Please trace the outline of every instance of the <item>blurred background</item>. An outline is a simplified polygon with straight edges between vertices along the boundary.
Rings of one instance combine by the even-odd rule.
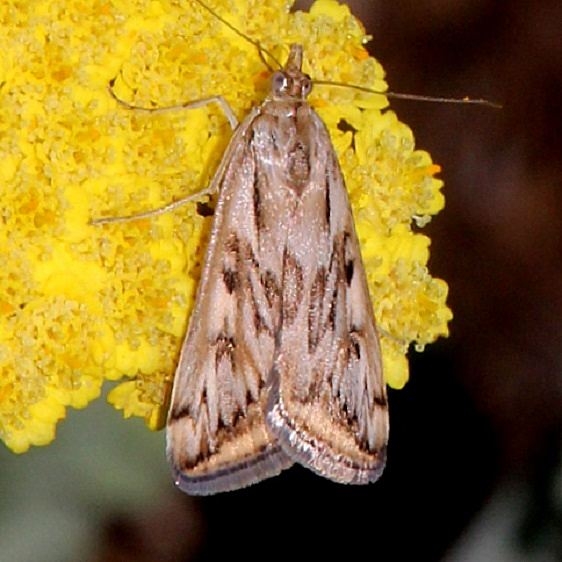
[[[425,230],[432,238],[431,272],[448,281],[454,318],[449,338],[411,355],[411,380],[404,390],[390,392],[391,435],[388,467],[378,484],[358,488],[335,485],[297,467],[272,480],[241,491],[203,499],[189,498],[172,487],[164,455],[164,433],[149,433],[138,419],[123,423],[120,414],[101,401],[80,412],[70,412],[52,445],[18,457],[0,448],[0,560],[23,562],[205,561],[227,556],[230,560],[299,559],[360,559],[387,560],[546,562],[562,559],[562,274],[562,114],[559,101],[562,90],[562,4],[559,0],[347,1],[373,38],[369,48],[385,67],[391,90],[433,96],[486,98],[503,104],[503,109],[392,101],[392,107],[414,131],[418,147],[427,150],[443,168],[447,206]]]

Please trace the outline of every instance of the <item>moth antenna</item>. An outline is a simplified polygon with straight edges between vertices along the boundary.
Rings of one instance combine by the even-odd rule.
[[[264,57],[264,53],[274,61],[278,68],[282,67],[281,63],[276,58],[270,51],[266,49],[256,40],[238,29],[201,0],[193,0],[226,26],[251,44],[255,46],[262,61],[267,68],[272,72],[276,70],[276,69],[272,67]]]
[[[459,98],[452,98],[428,96],[419,95],[394,92],[386,92],[378,91],[362,86],[334,81],[314,80],[314,85],[326,85],[351,88],[368,93],[384,95],[389,98],[436,103],[463,104],[479,105],[496,109],[502,109],[502,105],[485,99]]]

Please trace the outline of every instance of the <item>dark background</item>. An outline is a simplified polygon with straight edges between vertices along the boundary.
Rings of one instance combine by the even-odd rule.
[[[298,468],[248,490],[195,501],[204,531],[203,547],[191,560],[216,560],[225,556],[235,560],[262,560],[274,555],[288,559],[305,559],[440,560],[489,505],[509,495],[516,503],[505,538],[518,560],[562,559],[560,498],[555,499],[555,478],[560,479],[560,450],[562,399],[561,354],[562,282],[560,260],[562,253],[562,168],[560,95],[562,91],[562,3],[556,0],[528,1],[349,1],[373,38],[369,49],[385,66],[391,90],[425,95],[484,98],[504,104],[502,109],[392,101],[392,107],[415,132],[418,147],[429,151],[443,169],[447,207],[426,230],[432,238],[431,272],[450,283],[450,304],[455,314],[450,337],[431,346],[422,354],[411,353],[411,380],[403,391],[391,392],[391,438],[387,471],[376,485],[357,488],[337,486]],[[107,553],[122,542],[123,532],[132,532],[137,546],[141,532],[124,521],[108,525]],[[496,533],[501,520],[477,530],[476,542],[487,542],[486,533]],[[185,499],[180,518],[190,518],[193,501]],[[476,547],[464,559],[479,560]]]

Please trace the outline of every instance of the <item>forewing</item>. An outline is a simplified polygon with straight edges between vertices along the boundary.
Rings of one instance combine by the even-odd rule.
[[[304,112],[295,127],[300,139],[294,145],[300,147],[301,166],[290,165],[288,169],[305,170],[306,182],[301,181],[300,201],[293,214],[283,250],[281,317],[271,376],[272,388],[268,404],[267,422],[285,451],[292,459],[337,482],[359,484],[375,481],[384,469],[388,431],[388,416],[386,390],[382,374],[380,350],[370,298],[347,194],[334,150],[325,127],[310,107],[308,117]]]
[[[219,195],[210,240],[194,309],[176,372],[167,429],[167,454],[178,486],[189,494],[209,494],[240,488],[277,474],[292,463],[267,427],[264,418],[268,392],[267,382],[273,360],[274,334],[279,315],[279,284],[267,274],[267,267],[260,267],[261,251],[256,213],[259,166],[251,140],[253,123],[259,110],[255,110],[238,129],[224,157],[220,168]]]

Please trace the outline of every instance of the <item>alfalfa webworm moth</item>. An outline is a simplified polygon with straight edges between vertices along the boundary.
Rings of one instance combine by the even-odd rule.
[[[219,191],[214,223],[195,306],[177,370],[168,422],[168,455],[179,486],[187,492],[203,494],[238,488],[269,477],[296,461],[337,482],[364,483],[378,479],[384,465],[388,423],[385,386],[382,377],[378,339],[345,186],[334,151],[322,121],[306,101],[312,82],[302,71],[302,47],[293,45],[284,69],[274,75],[271,95],[238,126],[208,191]],[[220,99],[216,98],[184,105],[189,108]]]

